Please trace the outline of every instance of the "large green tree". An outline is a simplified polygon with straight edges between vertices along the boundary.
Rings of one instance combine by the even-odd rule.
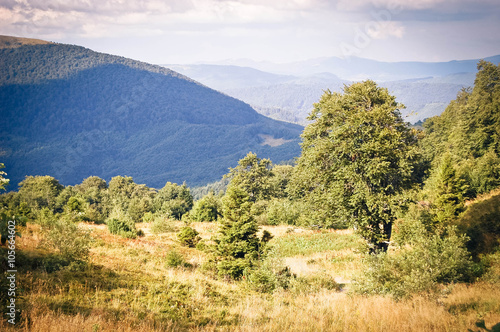
[[[317,223],[330,226],[340,223],[351,223],[371,246],[372,250],[386,250],[390,239],[395,214],[405,201],[402,193],[416,182],[415,172],[418,157],[417,132],[409,128],[402,118],[398,108],[405,107],[397,103],[385,88],[379,88],[375,82],[369,80],[344,87],[344,94],[327,91],[315,106],[309,118],[313,122],[306,127],[303,133],[302,153],[299,158],[289,190],[295,196],[303,196],[311,207],[310,214]]]

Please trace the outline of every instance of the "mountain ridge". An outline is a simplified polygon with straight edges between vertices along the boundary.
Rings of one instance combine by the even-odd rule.
[[[0,124],[0,144],[2,159],[11,182],[15,185],[27,175],[52,175],[65,184],[76,184],[92,174],[108,180],[116,175],[127,175],[151,187],[161,188],[167,181],[181,183],[185,181],[188,185],[203,185],[217,180],[250,151],[277,162],[294,158],[300,153],[299,140],[302,127],[269,119],[259,114],[247,104],[208,87],[194,80],[169,69],[117,56],[95,52],[80,46],[61,44],[39,44],[0,49],[0,111],[4,119]],[[271,147],[258,135],[267,135],[285,141],[282,145]]]

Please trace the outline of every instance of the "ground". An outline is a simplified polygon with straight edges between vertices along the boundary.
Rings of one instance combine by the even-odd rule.
[[[275,237],[271,240],[275,255],[297,275],[297,281],[289,290],[276,290],[272,293],[258,293],[246,281],[232,282],[219,279],[206,267],[207,253],[198,249],[183,247],[178,243],[175,232],[155,235],[151,233],[149,224],[137,224],[146,235],[132,240],[109,234],[105,225],[80,223],[80,227],[92,228],[93,241],[88,268],[81,269],[68,267],[48,273],[34,262],[42,260],[50,251],[40,248],[41,238],[39,226],[30,224],[21,230],[22,237],[18,239],[18,251],[25,267],[18,274],[19,305],[21,321],[15,326],[15,330],[32,331],[196,331],[433,331],[486,331],[475,326],[483,320],[488,329],[500,322],[500,286],[494,277],[471,285],[461,284],[451,285],[438,297],[417,296],[410,299],[397,301],[389,297],[356,295],[349,291],[350,282],[363,270],[363,243],[349,230],[321,231],[289,226],[262,226]],[[207,244],[218,229],[218,223],[191,223]],[[173,251],[178,252],[188,264],[172,267],[167,264],[168,255]],[[11,325],[2,319],[0,327],[7,328]],[[184,225],[180,222],[172,222],[178,230]],[[499,269],[490,272],[498,275]]]

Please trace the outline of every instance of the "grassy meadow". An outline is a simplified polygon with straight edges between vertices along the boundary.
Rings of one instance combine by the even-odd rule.
[[[261,226],[261,230],[268,230],[274,237],[270,242],[274,259],[287,266],[295,276],[287,289],[277,289],[272,292],[256,292],[248,280],[226,281],[216,277],[207,266],[207,254],[201,247],[191,248],[179,245],[176,231],[159,234],[152,234],[148,223],[136,224],[146,234],[136,239],[126,239],[109,233],[106,225],[79,223],[80,227],[91,228],[93,240],[88,267],[69,266],[51,272],[51,264],[57,264],[57,256],[43,247],[43,239],[39,226],[28,223],[21,231],[22,237],[17,238],[17,261],[20,266],[17,276],[17,305],[20,310],[20,319],[13,328],[2,318],[0,329],[8,331],[292,331],[487,331],[500,321],[500,254],[491,255],[492,267],[482,279],[472,284],[456,284],[444,286],[440,294],[415,296],[397,301],[390,297],[359,295],[350,291],[351,283],[364,268],[364,242],[349,230],[317,230],[288,226]],[[209,243],[218,230],[218,223],[195,222],[190,225],[199,232],[203,243]],[[182,228],[183,223],[172,221],[173,230]],[[487,330],[480,327],[483,320]],[[47,259],[52,254],[54,260]]]

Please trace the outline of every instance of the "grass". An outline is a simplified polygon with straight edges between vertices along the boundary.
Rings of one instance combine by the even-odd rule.
[[[327,285],[319,276],[328,275],[345,284],[362,269],[360,250],[364,244],[350,231],[320,232],[286,226],[269,226],[263,227],[275,236],[271,243],[287,265],[295,272],[301,267],[300,277],[310,280],[317,280],[317,285],[297,290],[278,290],[271,294],[264,294],[249,290],[243,282],[227,282],[216,278],[202,268],[208,254],[196,249],[181,246],[176,239],[176,233],[152,234],[149,230],[150,224],[139,224],[137,228],[145,230],[146,236],[135,239],[126,239],[110,234],[103,225],[81,224],[92,229],[93,243],[88,266],[80,271],[59,270],[50,274],[32,264],[49,253],[38,247],[42,236],[37,227],[30,224],[22,231],[23,237],[18,239],[19,258],[25,267],[20,267],[18,275],[20,322],[12,329],[3,317],[0,321],[0,330],[31,331],[303,331],[455,331],[479,330],[475,324],[483,319],[488,329],[500,321],[500,282],[494,275],[500,265],[499,254],[493,256],[494,270],[487,280],[470,285],[454,285],[439,299],[417,296],[406,300],[396,301],[388,297],[356,295]],[[197,230],[204,241],[210,242],[211,237],[217,233],[217,223],[194,223],[189,226]],[[167,264],[172,251],[182,258],[182,264]]]

